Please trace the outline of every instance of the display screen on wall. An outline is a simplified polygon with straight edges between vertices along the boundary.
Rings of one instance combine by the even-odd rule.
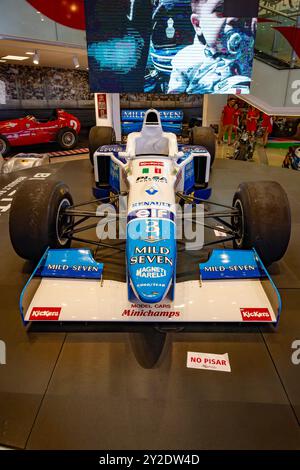
[[[199,94],[212,93],[249,93],[251,79],[256,27],[256,18],[241,15],[241,8],[237,11],[236,16],[225,17],[226,0],[85,0],[90,81],[91,92],[119,92],[162,93],[166,94],[177,93]]]

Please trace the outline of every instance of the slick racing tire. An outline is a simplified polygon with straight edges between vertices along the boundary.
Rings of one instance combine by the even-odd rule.
[[[214,132],[211,127],[199,127],[195,126],[191,131],[191,144],[205,147],[211,155],[211,168],[215,159],[216,147],[216,140]],[[201,185],[205,182],[206,164],[205,159],[201,158],[195,158],[194,161],[195,185]]]
[[[115,133],[113,127],[103,126],[95,126],[91,128],[89,135],[89,152],[91,164],[94,166],[94,161],[93,157],[95,152],[100,146],[105,145],[111,145],[115,143]],[[101,162],[98,169],[99,175],[99,181],[100,185],[110,184],[109,182],[110,157],[103,156],[101,159]]]
[[[239,216],[233,217],[232,222],[233,229],[238,233],[238,237],[234,241],[234,248],[241,249],[250,249],[255,248],[263,263],[267,266],[281,259],[284,255],[287,249],[289,243],[291,232],[291,215],[289,202],[285,192],[279,183],[271,181],[261,181],[259,182],[244,182],[240,184],[233,200],[233,207],[239,211]]]
[[[215,134],[212,128],[210,127],[200,127],[196,126],[192,128],[191,133],[191,144],[193,145],[197,145],[205,147],[207,149],[211,156],[211,167],[213,164],[215,159],[216,147],[216,141]]]
[[[61,129],[60,129],[58,133],[57,134],[57,141],[61,148],[67,150],[73,149],[77,144],[78,142],[78,135],[74,129],[69,127],[65,127]]]
[[[63,237],[63,231],[72,224],[73,218],[69,216],[63,215],[64,209],[74,204],[68,186],[63,183],[51,180],[47,181],[32,181],[27,180],[19,188],[13,200],[10,213],[9,222],[9,231],[12,244],[15,251],[19,256],[25,259],[36,261],[40,259],[47,248],[68,248],[71,243],[69,239]]]
[[[8,155],[10,151],[11,147],[9,143],[9,142],[5,136],[1,135],[0,136],[0,155],[2,155],[4,157]]]

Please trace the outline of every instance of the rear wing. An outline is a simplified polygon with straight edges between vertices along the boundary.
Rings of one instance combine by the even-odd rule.
[[[123,109],[121,115],[121,120],[122,134],[127,135],[133,132],[140,132],[142,129],[144,118],[147,110]],[[162,126],[164,132],[170,132],[179,135],[182,133],[183,117],[183,110],[174,109],[174,110],[159,110]]]

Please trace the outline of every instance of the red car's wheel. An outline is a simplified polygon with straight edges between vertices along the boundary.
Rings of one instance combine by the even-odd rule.
[[[8,154],[10,150],[10,145],[8,140],[4,136],[0,135],[0,153],[3,157],[7,155],[9,155]]]
[[[61,128],[57,135],[57,142],[59,143],[60,147],[67,150],[73,148],[77,145],[78,141],[78,136],[74,129],[67,127]]]

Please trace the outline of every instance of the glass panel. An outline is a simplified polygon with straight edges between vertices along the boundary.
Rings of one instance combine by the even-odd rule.
[[[300,26],[300,0],[260,0],[260,8],[258,28],[256,42],[256,51],[263,59],[265,55],[277,60],[279,65],[289,67],[293,64],[300,67],[300,58],[293,54],[293,48],[289,42],[282,33],[273,28],[280,27],[291,27]]]
[[[34,8],[24,1],[14,0],[1,0],[1,11],[6,13],[0,15],[0,31],[1,35],[5,35],[24,38],[39,39],[46,41],[56,41],[56,34],[55,23],[37,12]]]

